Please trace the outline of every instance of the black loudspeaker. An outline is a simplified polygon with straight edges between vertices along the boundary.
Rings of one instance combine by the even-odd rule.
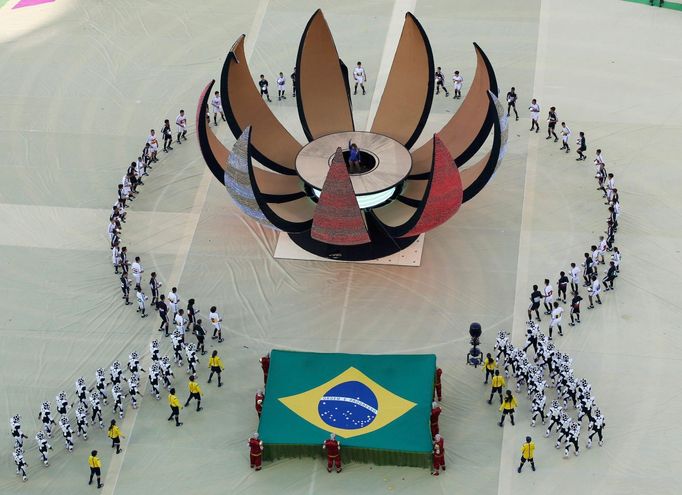
[[[481,344],[479,339],[482,333],[482,329],[480,324],[476,322],[472,322],[469,329],[469,333],[471,337],[470,343],[472,346],[467,356],[467,364],[471,365],[476,367],[482,363],[483,359],[482,352],[476,347]]]
[[[480,324],[476,322],[472,322],[469,329],[469,333],[471,337],[471,345],[478,346],[480,343],[479,339],[482,333],[482,329]]]

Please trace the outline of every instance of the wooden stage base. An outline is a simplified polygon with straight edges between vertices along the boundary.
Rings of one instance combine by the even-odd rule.
[[[405,266],[420,267],[425,235],[421,234],[418,239],[407,248],[401,251],[389,256],[373,260],[361,261],[356,261],[353,263]],[[341,261],[317,256],[302,249],[291,240],[288,234],[280,232],[275,250],[274,257],[278,259],[306,260],[311,261],[323,261],[341,263],[349,263],[349,261]]]

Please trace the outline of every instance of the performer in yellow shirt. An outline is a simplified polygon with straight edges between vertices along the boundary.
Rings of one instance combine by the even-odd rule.
[[[496,369],[497,365],[496,361],[491,355],[491,353],[487,353],[485,358],[483,362],[483,369],[485,372],[485,379],[484,384],[488,384],[488,377],[493,378],[494,374],[494,370]]]
[[[179,411],[182,406],[181,406],[177,397],[175,394],[176,392],[174,388],[171,388],[169,392],[168,398],[168,402],[172,412],[168,419],[169,422],[175,418],[176,426],[177,427],[181,426],[183,423],[179,421]]]
[[[515,409],[518,405],[517,400],[513,396],[511,390],[507,390],[504,400],[500,406],[499,410],[503,413],[500,422],[497,424],[501,427],[503,427],[504,422],[506,415],[510,415],[511,424],[514,425],[514,413]]]
[[[108,435],[110,439],[111,437],[112,443],[112,448],[116,447],[116,454],[119,454],[121,452],[120,445],[120,440],[123,436],[120,430],[116,424],[116,420],[112,419],[108,431]]]
[[[208,383],[211,383],[212,378],[214,373],[217,373],[218,379],[218,386],[222,388],[221,377],[221,373],[224,368],[221,359],[218,355],[218,351],[214,350],[209,360],[208,365],[211,371],[208,379]]]
[[[504,377],[500,374],[499,370],[495,370],[494,375],[491,381],[491,391],[489,399],[487,404],[491,404],[494,395],[496,392],[499,396],[500,404],[503,402],[502,389],[505,385],[505,381]]]
[[[195,381],[196,377],[194,375],[190,375],[189,382],[188,386],[190,394],[184,406],[187,407],[192,399],[196,399],[197,403],[197,412],[202,410],[201,403],[201,390],[199,384]]]
[[[534,462],[534,456],[535,444],[532,440],[530,436],[526,436],[526,441],[522,446],[521,450],[522,452],[521,462],[517,470],[518,473],[521,473],[523,467],[526,461],[529,461],[532,469],[534,471],[536,470]]]
[[[88,485],[91,485],[93,481],[93,477],[96,477],[97,481],[97,489],[101,488],[103,485],[101,482],[101,462],[97,455],[98,451],[94,449],[88,459],[88,462],[90,470],[90,476]]]

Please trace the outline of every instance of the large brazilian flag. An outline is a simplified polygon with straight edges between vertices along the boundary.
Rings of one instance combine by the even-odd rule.
[[[264,459],[322,455],[321,445],[331,432],[335,433],[342,446],[342,458],[344,462],[357,461],[386,465],[430,466],[432,447],[430,431],[430,416],[436,364],[435,355],[370,355],[333,353],[329,354],[273,350],[259,431],[265,446]]]

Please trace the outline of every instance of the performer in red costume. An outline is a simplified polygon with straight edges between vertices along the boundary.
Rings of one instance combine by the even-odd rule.
[[[265,397],[263,391],[259,389],[256,393],[255,398],[255,408],[259,418],[260,419],[262,412],[263,407],[262,405]]]
[[[433,463],[434,470],[433,474],[438,476],[439,469],[446,470],[445,460],[444,441],[440,434],[436,434],[433,441],[434,447],[434,458]],[[438,450],[438,452],[435,451]]]
[[[331,432],[330,438],[323,443],[322,447],[325,451],[326,449],[328,466],[327,467],[328,472],[331,473],[332,471],[332,467],[335,463],[336,468],[336,472],[339,473],[342,471],[341,462],[340,449],[341,447],[339,442],[335,438],[335,434]]]
[[[435,381],[434,383],[437,400],[440,402],[442,401],[442,392],[441,381],[442,369],[440,368],[436,368],[435,377]]]
[[[441,466],[444,471],[445,469],[444,452],[439,446],[436,442],[433,449],[433,469],[432,474],[435,476],[439,476],[439,473]]]
[[[255,468],[255,472],[261,470],[262,455],[263,449],[263,442],[259,439],[259,435],[256,431],[248,441],[248,445],[250,449],[250,467]]]
[[[264,355],[260,360],[263,372],[264,384],[267,384],[267,381],[270,363],[270,353],[267,353],[265,357]]]
[[[437,402],[434,401],[432,404],[432,409],[430,419],[430,424],[432,437],[439,433],[439,416],[442,411]]]

